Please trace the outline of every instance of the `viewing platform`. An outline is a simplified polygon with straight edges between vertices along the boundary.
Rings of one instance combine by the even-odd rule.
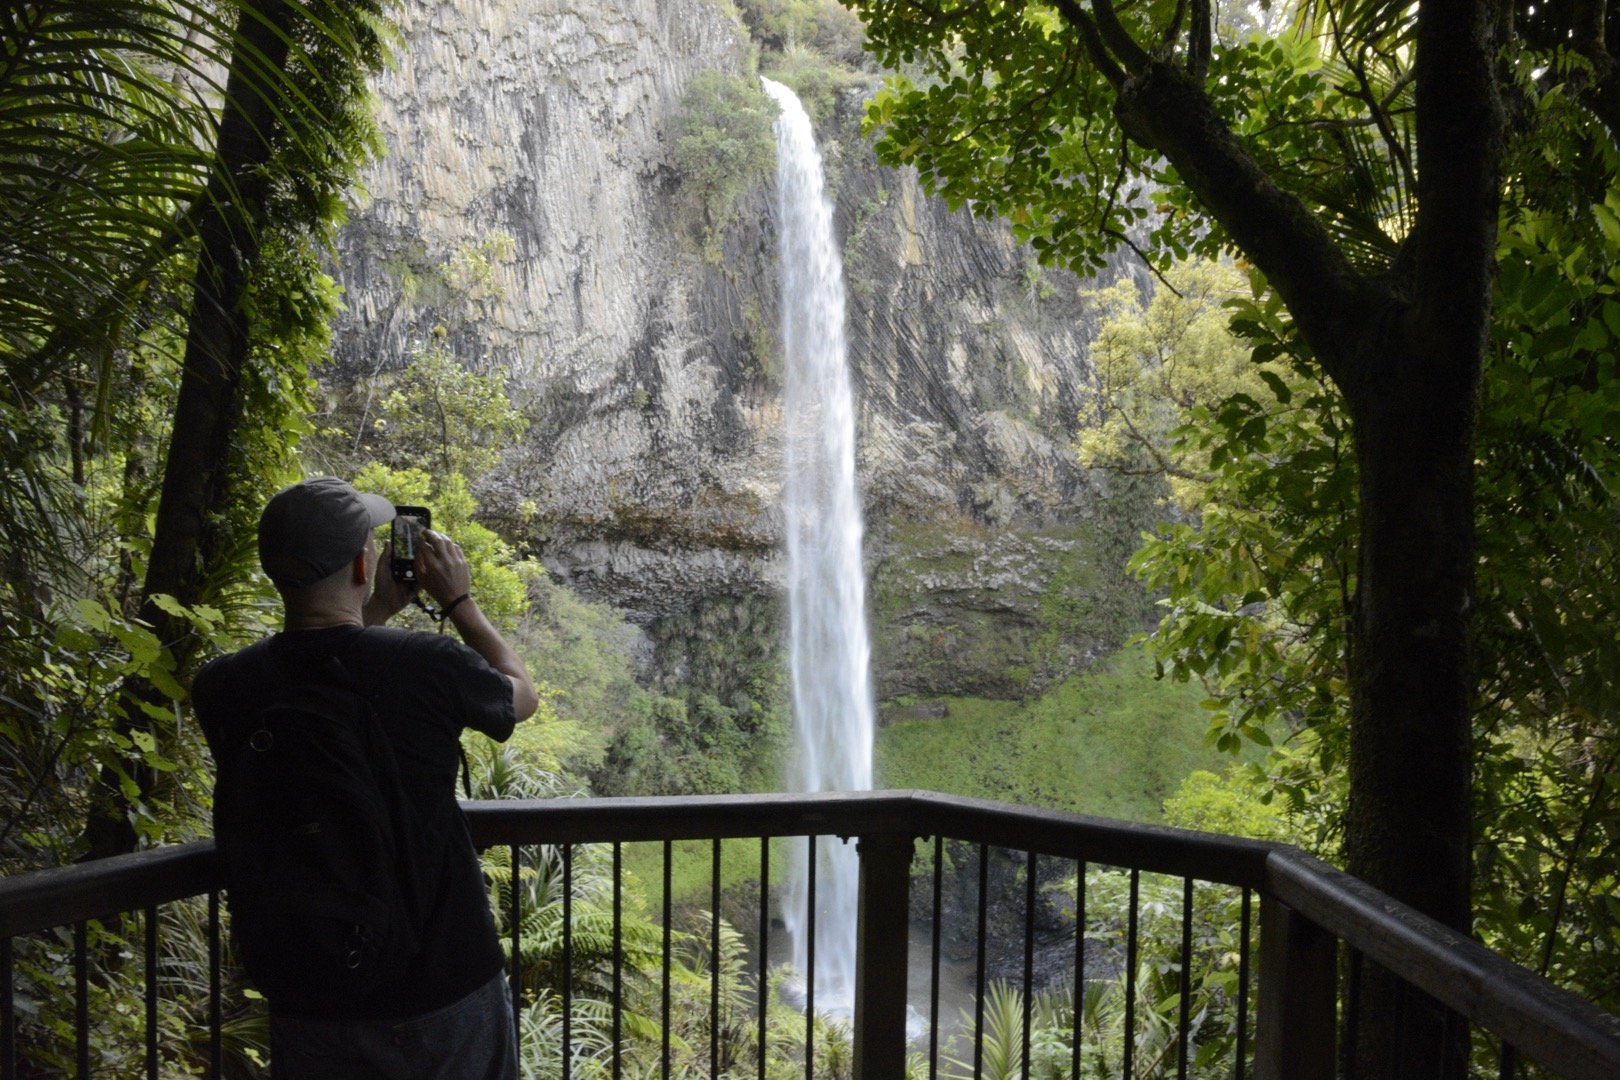
[[[1303,1080],[1357,1074],[1341,1056],[1341,1036],[1356,1025],[1354,987],[1365,964],[1376,964],[1439,1002],[1472,1031],[1476,1062],[1489,1058],[1493,1076],[1553,1075],[1585,1080],[1620,1078],[1620,1020],[1291,846],[910,791],[860,793],[476,802],[465,804],[479,846],[507,850],[516,865],[560,868],[563,903],[561,970],[549,992],[560,998],[560,1054],[542,1075],[577,1076],[571,1026],[578,949],[571,910],[574,859],[584,845],[606,845],[611,853],[613,946],[595,954],[612,1001],[605,1075],[619,1076],[625,979],[660,977],[627,969],[620,932],[622,856],[627,844],[662,845],[662,1074],[670,1075],[671,866],[677,852],[708,841],[711,889],[705,914],[718,952],[721,910],[736,911],[739,900],[723,896],[722,861],[748,850],[747,872],[766,885],[747,895],[760,917],[746,952],[762,986],[772,946],[771,889],[787,872],[772,862],[772,838],[812,837],[812,843],[854,843],[860,855],[860,896],[849,1075],[866,1080],[943,1076],[941,980],[946,879],[966,882],[973,942],[972,1011],[955,1030],[977,1074],[989,1039],[987,940],[1014,942],[1006,982],[1029,1004],[1036,994],[1037,950],[1072,959],[1071,986],[1123,979],[1123,1031],[1112,1076],[1195,1076]],[[218,870],[210,840],[0,880],[0,1067],[6,1080],[20,1076],[18,960],[32,936],[51,933],[71,942],[74,1015],[50,1017],[59,1056],[90,1077],[109,1048],[92,1044],[91,925],[123,916],[132,947],[123,964],[145,991],[130,1029],[144,1032],[144,1044],[119,1049],[149,1077],[165,1076],[174,1034],[161,1020],[182,994],[207,1024],[184,1039],[207,1076],[226,1076],[224,1019],[231,978],[225,966]],[[754,1076],[754,1064],[729,1059],[765,1037],[768,994],[754,994],[744,1024],[729,1001],[723,1040],[719,965],[710,964],[709,1076]],[[158,961],[163,908],[195,897],[206,907],[207,971],[196,981],[173,978]],[[1148,949],[1170,958],[1158,969],[1180,985],[1169,1006],[1145,1016],[1133,980]],[[1235,913],[1217,956],[1193,940],[1201,909]],[[1229,1023],[1216,1032],[1192,1011],[1195,987],[1215,985]],[[1181,906],[1156,902],[1158,936],[1145,929],[1143,885],[1163,875]],[[522,954],[524,889],[504,889],[510,956]],[[1030,1076],[1032,1008],[1022,1007],[1022,1030],[1011,1048],[1019,1075]],[[1077,1021],[1064,1037],[1077,1076],[1088,1034]],[[1038,917],[1056,884],[1066,883],[1060,925]],[[801,1028],[806,1077],[814,1078],[816,1023]],[[1088,871],[1117,875],[1120,888],[1087,896]],[[908,972],[926,971],[927,1001],[908,1000]],[[990,866],[1013,866],[991,900]],[[523,995],[523,972],[513,966],[514,991]],[[1094,946],[1107,935],[1107,963]]]

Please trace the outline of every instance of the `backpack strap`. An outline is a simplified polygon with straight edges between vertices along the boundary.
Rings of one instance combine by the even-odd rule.
[[[321,665],[322,670],[332,676],[328,681],[347,691],[354,693],[370,709],[370,703],[354,678],[342,661],[341,656],[360,635],[354,635],[346,640],[335,650],[325,658]],[[289,662],[288,658],[277,649],[273,640],[269,652],[273,664],[280,673],[291,678],[307,679],[305,672]],[[465,749],[458,740],[458,753],[460,758],[463,795],[466,799],[472,799],[469,760]]]
[[[402,804],[403,784],[388,733],[362,686],[343,661],[343,656],[366,631],[362,628],[360,633],[348,636],[330,653],[322,657],[314,654],[307,657],[313,662],[306,666],[293,663],[285,651],[276,649],[276,641],[272,639],[269,654],[277,672],[301,689],[319,686],[332,689],[354,700],[362,714],[366,739],[374,751],[371,762],[379,792],[384,796],[395,836],[404,837],[405,829],[401,816],[405,808]],[[420,914],[413,909],[417,899],[401,881],[402,890],[411,900],[413,921]]]

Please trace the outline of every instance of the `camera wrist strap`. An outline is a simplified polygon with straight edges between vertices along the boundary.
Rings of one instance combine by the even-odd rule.
[[[439,624],[439,632],[443,632],[444,624],[449,618],[457,606],[470,599],[470,591],[462,594],[448,602],[442,609],[435,609],[431,607],[424,601],[419,593],[412,596],[412,602],[417,606],[431,619]]]

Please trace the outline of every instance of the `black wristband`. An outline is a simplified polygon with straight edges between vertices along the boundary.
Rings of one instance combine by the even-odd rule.
[[[451,601],[442,608],[438,616],[440,621],[448,620],[457,606],[471,598],[470,592],[462,594]]]

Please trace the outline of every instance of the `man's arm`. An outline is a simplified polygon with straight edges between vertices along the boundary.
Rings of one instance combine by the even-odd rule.
[[[514,714],[519,722],[533,715],[540,702],[525,665],[470,595],[470,570],[462,549],[448,536],[428,529],[417,549],[417,570],[422,586],[442,608],[455,604],[449,617],[464,643],[479,653],[492,668],[508,677],[512,682]]]
[[[538,706],[539,699],[525,666],[516,653],[477,605],[476,600],[470,597],[456,606],[450,617],[465,644],[477,651],[494,669],[508,676],[513,684],[513,700],[516,719],[521,721],[533,715]]]

